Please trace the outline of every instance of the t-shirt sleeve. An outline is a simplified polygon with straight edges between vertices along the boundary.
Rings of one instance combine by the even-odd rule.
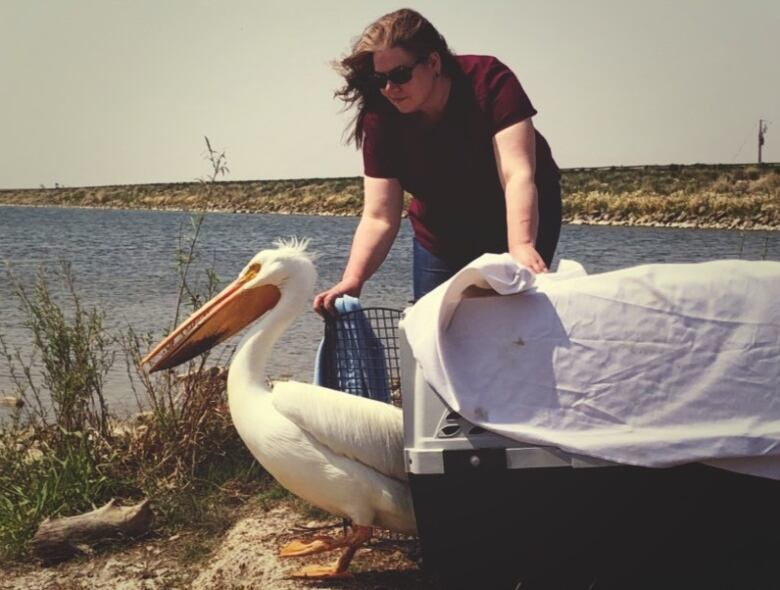
[[[489,116],[493,134],[498,132],[514,124],[534,116],[537,112],[533,106],[514,73],[498,60],[494,60],[487,72],[485,82],[486,100],[486,111]]]
[[[380,178],[398,178],[397,165],[392,135],[377,113],[369,112],[365,116],[364,120],[362,150],[364,166],[364,174],[369,177]]]

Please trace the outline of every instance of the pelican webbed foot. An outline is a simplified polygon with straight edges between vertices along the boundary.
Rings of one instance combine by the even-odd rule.
[[[280,557],[293,557],[311,555],[331,551],[344,546],[342,539],[323,536],[317,536],[307,541],[295,539],[280,549],[279,554]]]
[[[338,561],[328,565],[310,565],[300,569],[289,576],[296,579],[326,579],[351,578],[352,576],[348,571],[338,571]]]
[[[349,577],[351,575],[346,571],[357,550],[371,538],[373,531],[371,527],[357,526],[353,525],[352,530],[349,534],[340,538],[318,537],[309,542],[293,541],[281,549],[280,556],[286,557],[310,555],[333,550],[343,547],[346,548],[338,560],[329,565],[313,565],[307,566],[293,573],[291,577],[298,578],[320,579]]]

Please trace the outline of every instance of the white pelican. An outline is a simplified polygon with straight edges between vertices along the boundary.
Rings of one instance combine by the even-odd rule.
[[[327,566],[309,566],[298,571],[295,576],[316,578],[343,577],[356,550],[372,536],[372,526],[412,534],[416,529],[403,458],[402,418],[400,410],[391,405],[305,383],[278,381],[270,392],[266,386],[265,363],[273,344],[309,302],[318,275],[302,241],[276,242],[277,249],[260,251],[239,274],[238,278],[186,320],[143,359],[142,364],[153,361],[151,371],[175,367],[216,345],[263,316],[241,340],[230,365],[227,388],[231,417],[239,434],[256,459],[282,486],[314,505],[352,521],[351,533],[340,538],[318,538],[308,543],[294,541],[281,549],[281,556],[307,555],[345,547],[339,559]]]

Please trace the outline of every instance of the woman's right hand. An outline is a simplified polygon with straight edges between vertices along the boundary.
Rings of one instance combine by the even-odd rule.
[[[346,294],[355,297],[359,297],[362,287],[362,283],[356,279],[343,278],[342,280],[327,290],[322,292],[315,296],[313,304],[314,311],[321,315],[329,314],[333,315],[336,313],[334,308],[335,300],[339,297]]]

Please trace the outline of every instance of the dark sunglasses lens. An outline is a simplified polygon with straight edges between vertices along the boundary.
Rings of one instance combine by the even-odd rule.
[[[404,84],[410,81],[412,77],[412,67],[399,67],[392,71],[387,76],[389,80],[395,84]]]
[[[406,66],[401,66],[385,74],[375,73],[371,76],[372,84],[378,89],[383,89],[387,84],[388,80],[394,84],[399,85],[405,84],[411,80],[413,72],[413,68]]]

